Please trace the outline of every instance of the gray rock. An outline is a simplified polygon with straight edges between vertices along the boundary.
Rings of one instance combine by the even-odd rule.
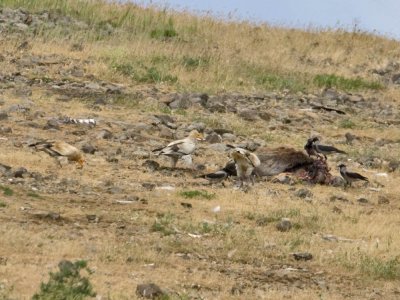
[[[143,297],[149,299],[154,299],[166,296],[166,293],[163,292],[160,287],[153,283],[148,283],[150,284],[139,284],[137,287],[136,292],[138,296]]]
[[[286,218],[282,218],[280,222],[276,224],[276,228],[278,231],[285,232],[289,231],[292,227],[292,223],[291,223],[290,219]]]
[[[216,102],[218,103],[213,103],[207,104],[207,108],[210,112],[214,112],[225,113],[226,111],[226,106],[224,104],[220,103]]]
[[[161,125],[160,128],[160,132],[159,136],[162,138],[173,139],[174,137],[174,132],[172,130],[165,126]]]
[[[307,189],[302,188],[298,190],[295,193],[296,196],[300,198],[309,198],[313,196],[313,195],[311,191]]]
[[[307,252],[299,252],[297,253],[293,253],[293,256],[295,260],[302,260],[307,261],[312,259],[313,257],[313,255],[311,253]]]
[[[196,130],[200,132],[203,132],[205,130],[206,126],[203,122],[195,122],[191,124],[190,124],[187,129],[189,130],[187,131]]]
[[[147,160],[141,165],[151,171],[155,171],[159,169],[160,167],[159,163],[153,160]]]
[[[104,130],[101,130],[97,136],[98,139],[111,139],[113,136],[112,132],[107,129],[102,129]]]
[[[378,197],[378,203],[379,205],[388,204],[390,203],[389,199],[387,197],[380,195]]]
[[[215,144],[211,144],[207,147],[210,149],[217,152],[224,152],[228,150],[228,148],[225,144],[221,143],[213,143]]]
[[[5,120],[9,119],[8,118],[8,114],[5,112],[0,112],[0,121]]]
[[[22,178],[26,177],[27,173],[28,175],[28,170],[25,168],[23,167],[21,167],[17,169],[13,172],[13,177],[18,178]]]
[[[94,154],[97,150],[97,148],[89,143],[86,143],[81,146],[81,150],[85,153],[90,154]]]
[[[285,174],[279,174],[274,178],[272,179],[272,183],[277,183],[293,185],[295,183],[293,179],[289,176]]]
[[[231,141],[231,142],[235,141],[237,137],[235,137],[237,136],[231,133],[225,133],[223,134],[222,135],[222,139],[225,141]]]
[[[206,136],[206,142],[210,143],[211,144],[221,143],[222,141],[222,137],[216,133],[212,133]]]
[[[186,109],[192,106],[192,103],[186,95],[175,95],[175,96],[172,102],[171,102],[167,105],[172,109]]]
[[[334,206],[332,210],[332,212],[339,214],[342,214],[343,213],[342,209],[338,208],[340,207]]]
[[[392,172],[397,171],[395,170],[399,169],[400,165],[400,161],[397,161],[393,160],[389,162],[388,167],[389,171]]]
[[[56,119],[50,119],[50,121],[49,119],[44,127],[45,130],[53,129],[58,130],[60,130],[60,125],[58,120]]]
[[[343,178],[340,176],[335,176],[333,177],[332,178],[330,184],[335,187],[343,187],[345,186],[345,182]]]
[[[368,204],[369,203],[368,199],[362,197],[358,199],[357,198],[357,202],[361,204]]]
[[[0,133],[4,134],[11,133],[12,133],[12,128],[10,127],[0,127]]]
[[[239,110],[238,114],[240,117],[247,121],[255,121],[259,119],[258,112],[257,110],[251,109],[244,109],[240,111]]]

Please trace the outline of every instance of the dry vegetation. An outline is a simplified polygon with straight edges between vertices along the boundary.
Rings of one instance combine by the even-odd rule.
[[[84,137],[74,134],[75,127],[63,127],[61,132],[28,127],[29,116],[19,113],[1,123],[14,129],[0,145],[0,162],[13,167],[23,167],[46,176],[43,185],[12,184],[4,178],[0,187],[0,299],[29,299],[62,259],[87,260],[94,289],[103,299],[134,299],[136,284],[153,281],[167,290],[171,299],[393,299],[399,298],[400,268],[400,240],[398,236],[400,200],[399,171],[391,172],[387,178],[375,175],[388,170],[351,165],[370,178],[374,187],[381,185],[378,192],[359,185],[349,190],[328,186],[306,186],[314,195],[309,199],[299,199],[294,191],[305,187],[300,184],[293,186],[261,181],[247,193],[228,186],[205,186],[187,170],[178,169],[176,173],[146,172],[142,166],[144,160],[130,157],[136,142],[116,145],[112,140],[97,139],[97,130],[87,130]],[[312,93],[326,86],[375,96],[385,103],[400,103],[400,89],[370,71],[400,60],[399,42],[360,32],[347,33],[339,30],[303,31],[215,20],[207,16],[201,17],[128,5],[106,4],[100,1],[2,0],[0,7],[22,7],[32,12],[45,10],[86,22],[88,27],[45,27],[27,36],[17,33],[0,36],[0,53],[20,59],[27,53],[65,59],[64,65],[46,64],[46,77],[0,59],[2,73],[22,72],[32,79],[49,80],[66,79],[61,71],[79,63],[84,67],[86,81],[91,77],[122,84],[130,91],[129,97],[112,98],[114,102],[98,111],[93,110],[93,100],[83,97],[67,102],[57,101],[59,95],[39,86],[33,88],[29,100],[46,115],[95,116],[103,127],[118,133],[117,121],[134,124],[148,122],[150,114],[159,113],[172,114],[180,125],[200,120],[209,128],[229,128],[240,137],[259,138],[274,147],[284,144],[301,149],[311,130],[298,128],[268,132],[264,121],[248,122],[232,113],[209,113],[194,107],[184,111],[172,111],[160,103],[131,98],[135,91],[158,91],[161,95],[175,91],[262,93],[276,91],[283,94]],[[400,130],[360,115],[337,117],[333,123],[324,122],[320,116],[317,131],[331,143],[343,142],[346,131],[372,140],[383,139],[400,140]],[[61,133],[64,140],[75,144],[90,139],[101,151],[87,157],[87,166],[81,171],[70,165],[60,169],[50,157],[21,145],[29,138],[59,138]],[[399,159],[399,142],[383,148],[359,142],[356,146],[340,144],[352,159],[374,154],[385,160]],[[225,153],[214,153],[202,144],[195,159],[198,163],[222,165],[226,160]],[[10,105],[21,102],[15,87],[2,85],[1,97]],[[278,232],[274,225],[284,217],[290,218],[295,226],[288,232]],[[312,261],[295,261],[292,252],[312,252]],[[59,213],[62,218],[42,217],[43,210]],[[15,51],[24,39],[29,41],[29,50]],[[133,196],[138,198],[130,204],[117,203]],[[329,233],[339,238],[336,242],[324,239]],[[106,159],[110,153],[118,157],[117,163]],[[390,203],[377,204],[383,195]],[[332,170],[341,158],[333,157]],[[358,198],[368,198],[368,204],[359,203]],[[147,183],[155,183],[154,189],[145,189]],[[192,209],[182,206],[182,202],[191,203]],[[294,115],[306,118],[301,112],[295,111]],[[34,120],[44,126],[46,119]],[[116,148],[123,148],[123,153],[118,156]],[[154,132],[154,141],[161,141]],[[212,212],[219,205],[221,212]],[[176,187],[170,191],[162,186]]]

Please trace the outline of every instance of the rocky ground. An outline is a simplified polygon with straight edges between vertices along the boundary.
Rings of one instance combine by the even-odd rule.
[[[25,299],[33,295],[62,259],[85,259],[93,272],[90,276],[99,299],[133,299],[138,285],[153,282],[173,299],[316,299],[398,299],[399,293],[400,263],[398,259],[400,243],[398,239],[400,124],[399,102],[382,96],[382,92],[351,94],[329,89],[314,93],[264,92],[245,94],[226,92],[213,95],[207,94],[171,92],[162,85],[137,86],[106,81],[87,71],[92,61],[61,53],[38,53],[24,34],[0,46],[0,178],[2,194],[0,198],[0,299]],[[320,135],[324,143],[333,144],[347,152],[348,156],[335,156],[328,158],[332,174],[339,175],[336,166],[340,161],[371,179],[368,186],[359,185],[347,190],[340,187],[307,184],[278,177],[260,179],[248,191],[234,189],[234,179],[228,179],[225,184],[211,185],[196,176],[219,168],[229,160],[226,144],[242,145],[254,150],[260,146],[288,146],[301,150],[309,135]],[[193,129],[205,132],[206,138],[194,155],[195,171],[181,162],[175,170],[169,168],[168,160],[151,154],[151,150],[183,136]],[[42,139],[60,139],[78,147],[85,153],[86,165],[80,170],[73,163],[61,166],[44,152],[37,152],[27,145]],[[0,30],[15,35],[36,24],[58,22],[80,26],[85,25],[69,19],[52,18],[49,14],[32,15],[23,11],[3,10],[0,16]],[[96,124],[73,124],[67,118],[95,120]],[[390,70],[381,75],[394,77]],[[70,52],[81,51],[78,44]]]

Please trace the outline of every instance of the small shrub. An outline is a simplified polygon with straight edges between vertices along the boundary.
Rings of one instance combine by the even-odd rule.
[[[34,192],[29,192],[28,191],[27,196],[34,198],[40,198],[42,197],[38,194]]]
[[[3,186],[0,186],[0,189],[4,192],[2,193],[6,196],[11,196],[15,193],[14,192],[11,188]]]
[[[313,81],[318,87],[333,88],[337,88],[343,90],[352,90],[371,89],[376,90],[384,88],[379,82],[373,82],[364,80],[360,78],[351,79],[336,75],[332,74],[321,74],[315,76]]]
[[[215,197],[215,194],[213,193],[209,193],[206,191],[192,190],[188,190],[190,191],[183,191],[179,193],[182,197],[191,199],[192,198],[200,198],[211,199]]]
[[[394,258],[389,260],[382,260],[378,258],[373,258],[366,256],[361,256],[361,263],[360,267],[362,273],[371,277],[375,279],[388,279],[392,280],[396,279],[400,279],[400,261],[399,257]]]
[[[172,18],[169,18],[168,23],[163,25],[165,27],[153,29],[150,33],[150,37],[152,38],[159,39],[165,39],[172,38],[178,35],[177,31],[175,30]]]
[[[263,74],[259,76],[256,78],[256,82],[264,87],[269,90],[280,90],[287,89],[293,91],[302,91],[306,90],[304,84],[294,77],[285,76],[274,74],[270,74],[266,73],[268,74]]]
[[[73,299],[78,300],[96,296],[91,283],[88,278],[81,276],[80,271],[85,268],[90,274],[90,270],[87,267],[86,261],[81,260],[74,263],[65,260],[58,263],[59,271],[55,273],[50,272],[50,280],[46,283],[41,283],[40,292],[33,295],[32,300],[50,300],[52,299],[67,300]]]
[[[192,57],[184,56],[182,60],[182,65],[188,69],[194,69],[200,67],[206,66],[209,64],[209,60],[208,58],[198,57]]]
[[[343,119],[345,120],[341,120],[339,124],[339,127],[344,128],[350,129],[355,128],[356,125],[352,120],[348,119]]]
[[[158,217],[153,224],[151,228],[152,233],[153,232],[160,232],[164,235],[166,236],[168,235],[175,234],[175,229],[174,231],[173,225],[174,215],[173,215],[169,213],[167,214],[163,214]]]

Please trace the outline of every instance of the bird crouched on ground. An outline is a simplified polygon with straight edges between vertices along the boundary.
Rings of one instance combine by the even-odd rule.
[[[66,157],[69,161],[73,161],[79,164],[80,168],[82,168],[84,164],[85,160],[80,150],[73,146],[65,142],[61,141],[41,141],[36,143],[30,144],[29,147],[34,147],[36,150],[43,151],[54,157]]]
[[[347,186],[348,185],[351,186],[351,183],[355,181],[360,180],[368,182],[369,181],[368,178],[360,174],[353,172],[348,172],[347,169],[346,165],[342,164],[341,164],[339,165],[338,165],[340,172],[341,175],[345,181]]]
[[[215,183],[219,183],[223,181],[227,178],[231,176],[237,176],[236,166],[235,162],[231,160],[225,166],[225,167],[217,171],[210,173],[201,175],[196,178],[200,178],[207,179],[211,184]]]
[[[309,155],[315,155],[314,153],[323,155],[324,158],[327,159],[327,155],[334,153],[346,154],[347,153],[343,151],[332,146],[324,145],[322,145],[318,142],[320,141],[318,137],[315,137],[310,140],[312,151],[307,151],[308,148],[309,150],[309,142],[305,145],[305,149]]]
[[[247,150],[240,148],[234,148],[230,154],[235,163],[236,170],[239,181],[239,187],[243,186],[244,182],[250,181],[254,184],[254,180],[252,176],[253,170],[261,164],[260,160],[257,155]]]
[[[183,159],[191,164],[192,164],[191,155],[195,150],[196,148],[197,141],[201,141],[204,140],[204,135],[196,130],[194,130],[189,133],[189,136],[184,139],[174,141],[168,144],[167,146],[152,150],[152,152],[158,155],[164,155],[171,158],[171,168],[175,168],[177,163],[179,159]]]

